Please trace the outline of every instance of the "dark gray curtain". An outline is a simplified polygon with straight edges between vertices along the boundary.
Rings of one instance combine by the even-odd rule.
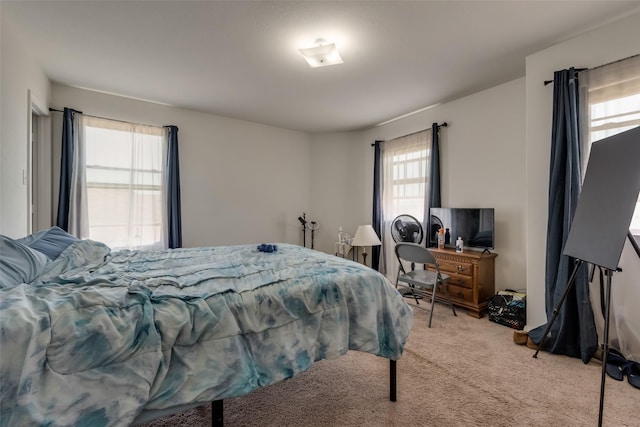
[[[180,179],[178,141],[178,128],[175,126],[166,126],[168,130],[168,143],[166,173],[167,185],[167,196],[168,234],[168,244],[169,248],[180,248],[182,245],[181,212]]]
[[[382,141],[375,141],[374,146],[374,165],[373,188],[373,203],[372,226],[380,239],[382,239],[382,220],[381,181],[381,170],[380,145]],[[374,246],[372,249],[372,268],[377,271],[379,269],[380,255],[381,250],[379,246]]]
[[[60,181],[59,195],[56,225],[66,231],[69,229],[69,208],[71,189],[71,182],[73,170],[74,140],[74,120],[75,110],[65,107],[63,113],[62,137],[61,154]]]
[[[425,242],[426,246],[428,247],[430,243],[430,237],[432,233],[432,227],[430,209],[436,207],[441,207],[440,173],[439,139],[439,127],[437,123],[432,123],[432,146],[430,159],[429,180],[429,186],[428,209],[429,214],[425,222],[426,229],[425,232],[426,237]]]
[[[575,260],[562,254],[582,186],[578,115],[578,79],[575,68],[554,72],[553,119],[550,170],[545,280],[546,292],[545,296],[547,321],[553,316],[553,311],[558,307],[558,315],[545,341],[543,350],[581,358],[585,364],[589,361],[597,349],[598,341],[591,304],[589,299],[587,266],[584,262],[577,272],[574,283],[561,307],[557,306],[567,287],[569,278],[575,266]],[[535,344],[540,343],[547,325],[543,325],[528,333]]]

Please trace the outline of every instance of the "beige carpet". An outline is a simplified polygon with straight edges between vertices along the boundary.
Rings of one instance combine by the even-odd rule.
[[[541,352],[536,360],[532,358],[533,350],[513,342],[513,330],[491,322],[486,318],[474,319],[461,310],[454,318],[447,306],[437,305],[431,330],[427,326],[427,312],[415,309],[414,325],[402,359],[398,363],[398,402],[388,401],[388,360],[353,351],[338,359],[318,362],[308,371],[290,380],[224,402],[225,426],[511,426],[596,426],[598,422],[601,364],[597,359],[585,365],[578,359]],[[640,391],[626,382],[618,382],[607,376],[604,405],[604,426],[640,426]],[[210,404],[195,409],[148,423],[144,427],[193,426],[211,426]]]

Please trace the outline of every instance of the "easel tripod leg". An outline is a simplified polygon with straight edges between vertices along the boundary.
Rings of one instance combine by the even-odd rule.
[[[606,363],[608,356],[609,349],[608,342],[610,314],[611,298],[611,292],[612,270],[608,269],[606,270],[607,284],[605,300],[605,325],[604,330],[602,362],[601,381],[598,427],[602,427],[603,412],[604,398],[606,374]]]
[[[543,347],[543,345],[552,326],[558,316],[559,310],[562,306],[567,296],[574,284],[577,273],[583,262],[584,261],[576,259],[574,269],[572,272],[565,290],[558,304],[554,310],[551,320],[548,323],[546,327],[541,340],[532,358],[537,358],[538,353]]]

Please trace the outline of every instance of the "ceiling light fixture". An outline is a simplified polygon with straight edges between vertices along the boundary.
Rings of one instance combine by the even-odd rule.
[[[299,49],[299,50],[305,58],[310,67],[314,68],[343,63],[335,44],[336,43],[329,43],[323,39],[317,39],[315,42],[316,46],[314,47]]]

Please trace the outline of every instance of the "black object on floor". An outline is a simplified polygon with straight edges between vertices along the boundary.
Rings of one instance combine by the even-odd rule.
[[[614,379],[618,381],[623,381],[624,371],[628,363],[627,359],[617,350],[613,349],[609,349],[607,358],[606,363],[606,371],[609,376]]]
[[[633,386],[640,389],[640,363],[633,361],[629,361],[625,370],[628,377],[628,382]]]

